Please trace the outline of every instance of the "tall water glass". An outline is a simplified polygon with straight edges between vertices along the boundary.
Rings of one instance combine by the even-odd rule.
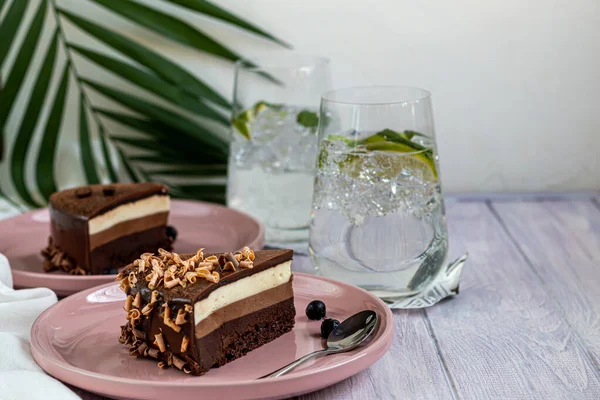
[[[317,150],[318,105],[322,94],[330,90],[330,72],[328,60],[321,58],[289,55],[281,57],[238,62],[236,66],[231,148],[229,163],[227,198],[228,206],[252,215],[266,226],[266,245],[277,247],[290,247],[301,252],[307,252],[308,234]]]
[[[321,122],[319,130],[319,155],[312,212],[309,248],[317,269],[323,275],[362,287],[387,300],[418,294],[442,268],[446,257],[448,244],[446,223],[430,94],[425,90],[406,87],[363,87],[345,89],[329,92],[322,97],[320,113]]]

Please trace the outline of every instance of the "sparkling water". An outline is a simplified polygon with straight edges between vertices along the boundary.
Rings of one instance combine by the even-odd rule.
[[[382,298],[409,295],[418,292],[442,267],[447,251],[447,230],[441,191],[438,178],[430,167],[418,158],[406,153],[374,151],[365,151],[349,148],[345,142],[323,140],[315,187],[315,197],[313,205],[309,250],[317,267],[325,276],[351,283],[370,290]],[[419,144],[427,147],[431,144],[426,137],[418,137]]]
[[[297,113],[306,110],[316,112],[316,110],[285,105],[276,109],[270,108],[261,111],[250,124],[251,140],[235,132],[231,149],[232,153],[229,164],[228,203],[230,207],[252,215],[266,225],[266,240],[269,245],[286,247],[305,252],[308,234],[317,150],[317,136],[314,128],[305,127],[297,123]]]

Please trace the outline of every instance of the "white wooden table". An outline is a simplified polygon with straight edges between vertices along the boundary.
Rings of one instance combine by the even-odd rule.
[[[569,198],[509,198],[496,200],[476,199],[450,199],[447,204],[452,254],[457,255],[468,249],[470,255],[457,297],[425,310],[394,311],[396,339],[388,353],[369,369],[334,386],[305,396],[301,399],[533,399],[600,399],[600,195],[582,195]],[[99,400],[97,396],[74,389],[86,400]],[[308,262],[300,262],[294,268],[306,271]]]

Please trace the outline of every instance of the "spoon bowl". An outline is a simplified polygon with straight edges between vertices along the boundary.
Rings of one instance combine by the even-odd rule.
[[[297,367],[299,365],[315,357],[326,355],[343,353],[354,349],[365,342],[369,338],[370,338],[377,329],[379,325],[379,317],[377,313],[371,310],[366,310],[355,314],[345,320],[336,328],[331,332],[327,339],[327,347],[326,349],[310,353],[275,371],[259,378],[260,379],[271,377],[277,377],[285,374]]]

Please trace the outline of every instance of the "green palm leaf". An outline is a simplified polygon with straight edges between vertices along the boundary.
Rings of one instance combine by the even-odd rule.
[[[162,168],[150,171],[152,175],[178,176],[187,177],[207,176],[224,175],[227,173],[227,164],[220,165],[214,164],[201,166],[191,165],[183,165],[171,165],[167,168]]]
[[[199,184],[193,185],[178,185],[173,188],[180,193],[179,197],[189,198],[194,199],[200,199],[213,202],[224,204],[226,192],[224,186],[220,185],[208,184]]]
[[[58,139],[63,116],[63,112],[68,89],[70,67],[68,63],[64,68],[59,86],[54,99],[44,132],[36,164],[36,178],[38,186],[43,197],[47,200],[57,189],[54,176],[54,164]]]
[[[117,146],[116,148],[121,161],[124,166],[129,177],[132,182],[136,183],[140,182],[139,178],[138,178],[137,174],[130,163],[122,150]]]
[[[97,173],[90,137],[88,122],[87,117],[87,112],[85,106],[85,101],[82,94],[80,97],[80,115],[79,138],[79,143],[81,151],[80,154],[82,163],[88,184],[96,184],[101,183]]]
[[[133,147],[137,149],[148,150],[158,152],[165,154],[171,154],[172,157],[177,157],[178,153],[172,150],[163,148],[161,145],[154,140],[150,139],[144,139],[128,137],[118,136],[112,135],[111,139],[117,142],[125,144]]]
[[[267,39],[271,40],[283,46],[291,49],[292,46],[280,40],[261,29],[237,17],[231,13],[205,0],[165,0],[170,2],[200,13],[223,21],[234,25],[245,30],[252,32]]]
[[[176,152],[163,152],[163,154],[170,157],[170,159],[191,161],[202,160],[206,162],[226,162],[227,158],[219,153],[206,148],[204,142],[195,138],[189,138],[189,140],[173,140],[173,137],[181,137],[185,135],[173,127],[157,121],[144,119],[103,109],[94,109],[97,113],[123,125],[131,128],[146,136],[153,138],[159,146],[165,149],[174,149]]]
[[[104,130],[103,125],[99,125],[99,134],[102,150],[104,161],[108,172],[109,178],[111,182],[118,182],[118,177],[114,169],[110,155],[110,153],[107,141],[107,136]]]
[[[118,90],[84,79],[82,82],[107,97],[124,105],[134,111],[153,118],[177,129],[192,139],[203,141],[206,146],[217,152],[219,152],[225,156],[228,151],[228,146],[225,140],[216,134],[201,127],[193,121],[188,119],[182,115],[175,113],[164,108]],[[186,138],[181,138],[178,140],[186,140]]]
[[[218,93],[198,79],[188,71],[158,54],[130,39],[120,34],[111,31],[62,9],[59,9],[60,14],[65,17],[72,23],[95,38],[99,40],[148,68],[190,95],[202,97],[219,105],[225,107],[230,108],[231,104]]]
[[[88,49],[70,43],[69,47],[89,60],[123,78],[149,91],[158,96],[198,115],[214,120],[218,121],[225,125],[229,125],[229,120],[209,106],[187,93],[180,90],[166,81],[155,75],[147,72],[132,65]]]
[[[205,34],[179,19],[167,14],[157,11],[157,10],[129,0],[120,0],[118,3],[111,0],[91,0],[138,24],[180,43],[197,49],[232,61],[237,61],[240,57],[236,53],[217,42]]]
[[[11,163],[11,177],[16,190],[20,197],[30,206],[35,207],[39,205],[31,196],[25,182],[27,153],[33,136],[34,130],[38,122],[50,83],[55,64],[58,40],[56,31],[45,57],[32,90],[30,98],[15,139],[12,152]]]
[[[46,3],[44,0],[40,5],[25,37],[16,58],[10,73],[7,78],[0,101],[0,132],[4,127],[18,93],[20,89],[31,61],[41,33],[46,12]],[[4,37],[0,36],[0,43],[4,41]]]
[[[14,1],[6,14],[0,27],[0,45],[0,66],[1,68],[19,27],[26,10],[28,6],[29,0],[21,0],[19,1]]]

